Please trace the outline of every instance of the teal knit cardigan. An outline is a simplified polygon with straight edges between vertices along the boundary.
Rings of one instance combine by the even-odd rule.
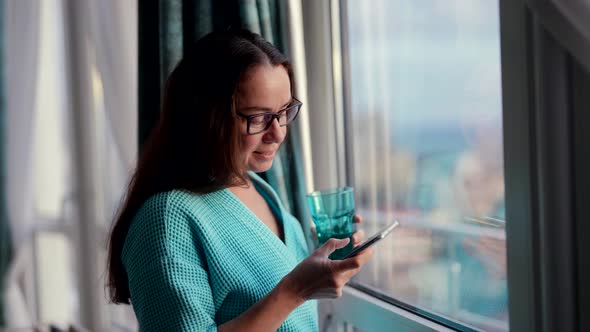
[[[177,190],[156,194],[145,202],[133,220],[123,248],[122,258],[128,277],[132,305],[137,317],[141,331],[217,331],[217,326],[238,316],[260,300],[276,286],[281,279],[309,254],[301,225],[293,216],[286,212],[273,189],[254,173],[248,173],[257,189],[268,202],[284,232],[285,243],[278,237],[230,191],[226,189],[207,194],[196,194]],[[318,331],[317,302],[311,299],[293,311],[277,331]]]

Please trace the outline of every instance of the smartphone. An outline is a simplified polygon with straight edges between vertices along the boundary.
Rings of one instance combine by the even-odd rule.
[[[374,235],[361,244],[354,248],[344,257],[341,259],[346,259],[357,255],[366,249],[370,247],[390,234],[393,230],[395,228],[400,225],[398,221],[392,221],[394,222]]]

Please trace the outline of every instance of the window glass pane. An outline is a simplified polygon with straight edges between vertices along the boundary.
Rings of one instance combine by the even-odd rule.
[[[348,31],[351,79],[351,144],[347,149],[353,156],[352,184],[355,188],[358,213],[364,217],[364,226],[368,237],[391,220],[398,219],[403,226],[376,247],[376,254],[372,262],[354,280],[411,306],[464,325],[495,331],[508,331],[506,271],[504,194],[498,0],[447,1],[433,0],[410,1],[394,0],[359,1],[348,0],[345,20]]]

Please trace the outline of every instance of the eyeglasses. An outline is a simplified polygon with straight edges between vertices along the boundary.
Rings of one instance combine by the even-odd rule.
[[[299,100],[293,98],[294,103],[282,110],[276,113],[270,113],[270,112],[251,115],[246,115],[237,111],[237,115],[247,120],[247,133],[250,135],[254,135],[266,131],[271,126],[274,119],[278,120],[280,126],[286,126],[295,120],[301,108],[302,104]]]

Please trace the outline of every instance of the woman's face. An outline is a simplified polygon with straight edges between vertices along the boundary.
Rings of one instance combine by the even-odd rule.
[[[283,66],[261,65],[249,70],[244,77],[237,95],[237,111],[245,115],[253,115],[267,112],[276,113],[282,110],[290,104],[292,100],[290,82],[287,70]],[[271,126],[265,131],[258,134],[248,135],[247,130],[247,119],[239,118],[241,129],[242,157],[246,164],[247,170],[253,171],[257,173],[267,171],[271,167],[274,158],[287,133],[287,126],[280,127],[277,120],[273,119]]]

